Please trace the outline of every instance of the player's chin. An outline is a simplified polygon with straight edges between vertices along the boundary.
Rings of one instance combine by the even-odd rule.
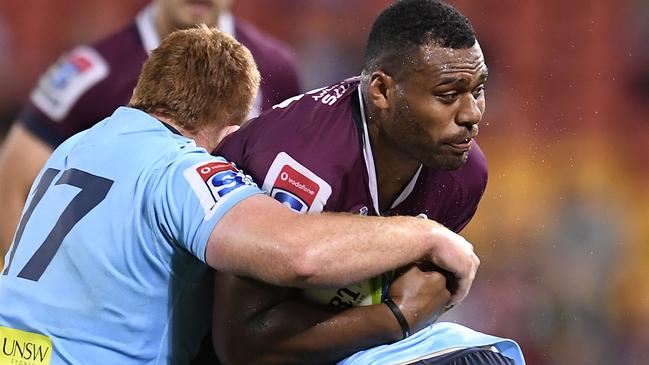
[[[466,162],[468,158],[468,151],[461,153],[454,153],[432,156],[428,161],[423,163],[426,167],[439,170],[456,170],[462,167]]]

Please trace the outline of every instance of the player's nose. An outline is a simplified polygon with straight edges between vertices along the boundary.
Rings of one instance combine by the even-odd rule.
[[[470,93],[467,93],[462,95],[459,101],[459,108],[456,117],[456,124],[470,128],[474,125],[478,124],[481,121],[483,113],[483,109],[481,108],[478,100]]]

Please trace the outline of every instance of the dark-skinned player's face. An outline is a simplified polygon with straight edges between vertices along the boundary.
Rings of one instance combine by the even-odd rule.
[[[394,100],[390,103],[393,108],[390,119],[383,126],[383,133],[406,154],[430,168],[451,170],[460,168],[467,160],[472,141],[478,132],[478,124],[482,118],[485,108],[484,84],[487,77],[487,69],[481,49],[476,41],[473,47],[464,49],[454,49],[439,47],[433,44],[421,46],[418,51],[411,70],[404,72],[400,80],[395,80]]]

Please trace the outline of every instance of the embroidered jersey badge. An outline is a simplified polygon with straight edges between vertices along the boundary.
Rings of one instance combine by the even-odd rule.
[[[31,100],[41,111],[54,121],[62,121],[81,96],[89,89],[110,74],[108,65],[102,56],[93,48],[81,46],[64,56],[41,77],[36,88],[32,91]]]
[[[314,212],[321,212],[326,204],[330,196],[332,191],[331,187],[328,183],[284,152],[282,152],[277,155],[270,168],[264,180],[262,189],[272,197],[299,213]]]
[[[183,174],[196,194],[203,208],[206,215],[205,220],[209,219],[212,215],[219,203],[227,199],[227,195],[237,190],[246,186],[256,186],[249,176],[240,171],[231,163],[220,161],[211,161],[198,163],[185,170]]]

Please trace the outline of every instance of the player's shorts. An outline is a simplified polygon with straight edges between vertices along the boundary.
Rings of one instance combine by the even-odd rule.
[[[420,360],[408,365],[515,365],[515,361],[497,352],[488,349],[480,348],[468,348],[433,358]]]

